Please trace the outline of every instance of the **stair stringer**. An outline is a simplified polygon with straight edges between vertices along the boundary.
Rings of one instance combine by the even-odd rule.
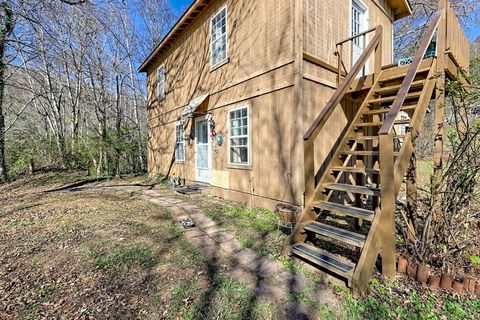
[[[437,79],[435,78],[436,68],[436,60],[432,63],[431,70],[428,75],[426,84],[418,103],[409,126],[409,129],[405,136],[404,141],[400,150],[399,155],[396,160],[394,170],[395,174],[394,178],[395,192],[396,196],[399,193],[404,176],[406,175],[410,159],[412,157],[415,147],[414,141],[423,127],[424,120],[428,109],[429,102],[430,102],[434,91],[436,87]]]
[[[324,192],[322,185],[329,182],[335,182],[338,178],[333,177],[332,170],[334,166],[343,165],[339,158],[341,152],[346,150],[348,140],[354,128],[354,124],[361,120],[363,112],[368,109],[369,102],[379,87],[379,79],[382,79],[383,70],[376,79],[362,103],[353,119],[349,125],[343,138],[338,146],[339,146],[333,155],[326,169],[322,174],[313,192],[313,196],[309,198],[305,197],[304,201],[305,201],[303,210],[298,219],[288,244],[289,245],[296,243],[305,241],[306,237],[302,232],[305,223],[311,220],[316,220],[317,215],[313,210],[312,202],[320,200],[325,200],[327,196]]]
[[[435,71],[436,61],[433,62],[421,95],[409,126],[411,128],[407,133],[394,166],[394,188],[395,198],[397,197],[408,168],[410,159],[414,151],[414,141],[422,128],[429,103],[436,85],[436,79],[433,78]],[[352,286],[355,294],[359,294],[365,290],[371,278],[377,258],[382,249],[381,236],[379,226],[385,225],[388,214],[381,211],[381,199],[380,206],[375,211],[376,213],[369,232],[359,260],[355,269],[352,281]]]

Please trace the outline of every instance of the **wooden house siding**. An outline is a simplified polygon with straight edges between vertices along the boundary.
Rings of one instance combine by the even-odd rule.
[[[335,43],[349,36],[349,1],[326,1],[224,0],[212,1],[189,25],[167,51],[157,57],[147,68],[148,105],[148,171],[150,176],[168,173],[173,156],[175,140],[175,127],[182,112],[192,99],[208,93],[209,97],[199,108],[199,112],[210,112],[216,124],[215,133],[222,134],[225,140],[222,146],[216,146],[214,140],[211,156],[212,167],[211,178],[212,194],[256,206],[272,208],[279,202],[287,202],[301,205],[303,201],[304,181],[303,170],[303,134],[334,92],[336,87],[336,73],[303,60],[303,54],[308,53],[332,65],[337,64],[334,55]],[[228,160],[228,111],[243,106],[249,106],[250,152],[251,159],[249,166],[231,166]],[[210,19],[226,4],[228,9],[228,62],[212,70],[210,63]],[[195,134],[194,121],[190,120],[185,130],[185,150],[185,161],[175,162],[169,172],[189,183],[196,181],[195,162]],[[325,161],[336,139],[350,120],[356,104],[346,99],[344,110],[331,119],[335,121],[318,147],[317,162]],[[387,64],[391,58],[391,34],[392,22],[378,6],[370,8],[371,24],[383,23],[387,37],[384,54]],[[157,70],[158,66],[166,66],[165,99],[157,102]],[[341,19],[334,19],[334,12],[342,12]]]
[[[212,151],[212,190],[214,194],[254,205],[269,207],[280,199],[289,202],[301,203],[302,189],[291,184],[291,151],[294,140],[291,136],[295,109],[291,107],[293,103],[294,69],[294,1],[273,1],[238,0],[234,1],[214,1],[189,27],[175,44],[148,69],[148,81],[149,105],[148,170],[150,175],[167,173],[174,152],[175,126],[184,107],[194,98],[206,93],[211,94],[199,111],[211,113],[216,125],[215,132],[223,134],[225,141],[221,147],[215,146]],[[250,114],[250,144],[251,164],[247,167],[228,165],[228,110],[248,105]],[[210,18],[226,4],[228,9],[228,62],[212,71],[210,64]],[[195,181],[195,145],[185,141],[185,161],[174,164],[171,172],[188,182]],[[166,69],[166,98],[160,102],[156,100],[157,67],[164,65]],[[194,128],[191,121],[185,130],[187,135],[194,137]]]
[[[337,57],[334,55],[336,43],[351,36],[351,8],[352,0],[324,0],[320,1],[312,0],[304,0],[303,28],[304,46],[304,51],[309,54],[333,66],[337,67]],[[358,0],[368,8],[368,28],[372,28],[378,25],[382,25],[384,29],[383,36],[383,64],[388,64],[392,62],[393,42],[393,10],[385,0]],[[343,53],[344,60],[348,69],[351,67],[350,60],[350,45],[345,45]],[[371,63],[370,68],[374,68]]]

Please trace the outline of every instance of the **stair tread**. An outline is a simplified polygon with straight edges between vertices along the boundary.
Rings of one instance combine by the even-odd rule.
[[[338,183],[328,183],[321,185],[325,188],[331,190],[348,192],[367,195],[378,196],[380,195],[380,189],[363,186],[354,185]]]
[[[379,114],[388,113],[390,110],[390,108],[379,108],[381,109],[376,109],[364,111],[362,115],[375,115]],[[400,109],[400,111],[411,111],[415,110],[416,106],[417,105],[414,105],[410,106],[405,106]]]
[[[380,121],[375,121],[377,122],[369,122],[359,123],[355,123],[355,127],[369,127],[382,126],[384,122]],[[394,125],[399,125],[408,124],[410,123],[410,119],[405,119],[407,120],[398,120],[394,122]]]
[[[354,271],[356,266],[354,263],[341,260],[336,256],[332,254],[320,249],[310,245],[303,243],[297,243],[291,246],[292,253],[304,258],[309,261],[327,269],[331,271],[336,274],[340,275],[346,278],[350,281],[353,276]]]
[[[344,155],[364,156],[379,156],[381,152],[377,151],[342,151],[341,154]],[[393,152],[394,156],[396,156],[400,153],[398,152]]]
[[[336,214],[358,218],[370,221],[372,221],[374,217],[375,212],[373,211],[361,208],[349,206],[331,202],[321,201],[316,201],[312,203],[313,207],[323,210],[327,210],[335,213]]]
[[[406,69],[405,72],[399,73],[385,78],[379,79],[379,83],[382,83],[395,80],[398,79],[404,78],[406,76],[406,72],[408,72],[408,69]],[[423,66],[422,68],[422,66],[418,69],[417,74],[423,73],[428,71],[432,68],[431,67],[430,65],[427,65]]]
[[[396,96],[387,96],[389,97],[385,97],[373,99],[369,101],[369,104],[376,104],[383,103],[392,102],[395,100]],[[406,95],[406,99],[405,100],[417,98],[419,98],[421,94],[421,92],[413,92],[415,93],[410,93]]]
[[[375,93],[380,94],[392,93],[396,92],[400,89],[401,85],[402,84],[396,84],[398,85],[394,85],[382,87],[376,90]],[[427,80],[418,80],[413,82],[412,83],[411,88],[418,88],[422,86],[426,81]]]
[[[363,247],[366,238],[364,235],[353,232],[339,228],[329,225],[314,221],[310,221],[306,226],[305,224],[304,229],[315,233],[324,236],[346,243],[359,247]]]
[[[381,172],[380,171],[379,169],[368,168],[356,167],[349,167],[337,166],[332,168],[333,171],[341,171],[353,173],[373,173],[377,174]]]
[[[378,140],[379,138],[379,136],[359,136],[355,137],[349,138],[349,140],[356,141],[374,140]],[[393,135],[393,138],[396,139],[401,139],[405,137],[405,135]]]

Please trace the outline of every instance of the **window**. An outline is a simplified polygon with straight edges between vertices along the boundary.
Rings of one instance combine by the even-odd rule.
[[[351,21],[352,27],[352,33],[351,31],[352,36],[358,35],[361,31],[361,13],[360,9],[357,4],[353,1],[352,8],[352,23]],[[360,38],[362,37],[357,37],[353,39],[354,46],[355,45],[359,47],[360,47]]]
[[[217,65],[227,59],[227,46],[228,48],[227,39],[227,7],[223,7],[211,20],[211,63],[212,67]]]
[[[178,161],[185,161],[185,157],[184,138],[184,125],[181,123],[176,125],[175,144],[175,160]]]
[[[248,108],[244,107],[239,109],[233,110],[229,112],[229,160],[230,164],[234,164],[249,165],[249,131]]]
[[[352,12],[351,13],[351,35],[353,36],[357,35],[362,32],[366,29],[366,23],[365,18],[366,20],[367,8],[360,1],[353,0],[351,8]],[[363,46],[363,41],[362,37],[357,37],[353,39],[354,45],[360,48],[364,47]]]
[[[158,68],[157,73],[157,96],[158,100],[163,100],[165,97],[165,68],[166,67],[162,66]]]
[[[400,126],[400,135],[405,135],[407,130],[408,125],[404,124],[403,124],[401,125]],[[400,120],[408,120],[408,117],[405,115],[400,115]]]

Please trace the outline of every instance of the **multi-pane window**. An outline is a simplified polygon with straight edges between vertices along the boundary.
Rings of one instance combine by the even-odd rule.
[[[162,66],[158,68],[157,73],[157,96],[158,100],[162,100],[165,96],[165,68],[166,67]]]
[[[227,7],[223,7],[211,20],[211,65],[214,66],[222,62],[227,59],[227,40]]]
[[[231,164],[249,164],[249,131],[248,108],[244,106],[244,108],[233,110],[229,112],[229,160]]]
[[[361,31],[361,14],[362,14],[361,10],[355,2],[353,2],[352,5],[352,19],[351,23],[352,27],[352,36],[358,35]],[[362,37],[357,37],[353,39],[354,46],[355,45],[359,47],[360,47],[360,38]]]
[[[399,134],[401,135],[405,135],[407,130],[408,125],[404,124],[403,124],[401,125],[400,126],[400,132]],[[400,120],[408,120],[408,117],[405,115],[400,115]]]
[[[184,125],[181,123],[176,125],[175,144],[175,160],[178,161],[184,161],[185,159],[184,137]]]

